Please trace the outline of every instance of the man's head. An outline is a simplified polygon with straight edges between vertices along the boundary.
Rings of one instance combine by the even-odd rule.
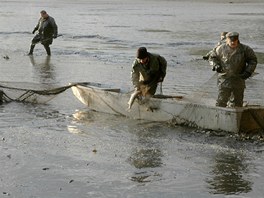
[[[232,48],[236,48],[238,46],[239,42],[239,33],[235,32],[229,32],[226,34],[227,40],[227,44]]]
[[[229,32],[222,32],[221,35],[221,40],[227,39],[226,38],[226,34]]]
[[[138,48],[136,57],[140,60],[140,63],[145,64],[147,63],[148,59],[148,53],[146,48],[145,47],[141,47],[139,48]]]
[[[42,18],[47,18],[48,16],[47,12],[45,10],[43,10],[41,11],[40,12]]]
[[[137,54],[137,58],[139,59],[143,59],[147,57],[148,55],[147,49],[144,47],[140,47],[139,49],[138,47]]]

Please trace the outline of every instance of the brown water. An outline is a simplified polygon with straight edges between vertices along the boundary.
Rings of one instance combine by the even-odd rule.
[[[260,198],[264,196],[263,184],[264,169],[263,141],[242,140],[238,136],[224,133],[220,134],[203,130],[165,124],[131,120],[125,118],[88,111],[68,90],[46,104],[26,104],[13,102],[0,106],[0,150],[0,197],[81,197],[201,197],[240,197]],[[260,1],[238,1],[217,3],[217,1],[162,1],[158,0],[146,1],[87,1],[83,0],[71,1],[50,1],[40,2],[29,1],[1,1],[0,14],[0,64],[1,68],[0,81],[19,82],[26,88],[29,84],[37,84],[41,87],[66,85],[70,82],[86,81],[107,83],[131,89],[130,76],[131,67],[137,47],[145,45],[151,52],[162,54],[168,61],[168,73],[163,84],[163,93],[168,94],[188,94],[200,88],[206,88],[214,73],[210,69],[208,63],[200,59],[204,52],[211,49],[217,42],[222,31],[237,31],[241,34],[240,41],[252,47],[258,54],[260,62],[257,69],[258,75],[248,81],[247,99],[263,94],[263,90],[252,89],[263,82],[263,16],[264,4]],[[36,46],[34,57],[26,56],[33,35],[31,33],[42,9],[46,9],[49,14],[54,17],[59,27],[59,33],[63,35],[56,39],[51,47],[52,56],[47,59],[43,46]],[[6,54],[10,59],[3,59]]]

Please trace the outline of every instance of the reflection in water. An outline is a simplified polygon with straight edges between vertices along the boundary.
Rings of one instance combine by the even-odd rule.
[[[239,153],[219,153],[215,158],[215,163],[211,172],[213,176],[212,178],[208,179],[207,183],[210,185],[211,193],[214,194],[224,194],[228,195],[233,194],[246,193],[251,191],[253,183],[246,178],[245,177],[248,172],[248,167],[245,163],[242,155],[239,155]]]
[[[143,122],[134,120],[130,120],[123,117],[101,113],[96,112],[87,110],[88,111],[78,111],[73,114],[73,116],[76,120],[76,124],[80,123],[84,124],[85,128],[82,128],[82,125],[74,126],[68,126],[68,132],[76,134],[84,134],[92,133],[87,129],[93,124],[92,128],[97,127],[98,123],[101,128],[101,121],[103,121],[103,125],[108,127],[110,126],[114,126],[114,131],[118,131],[123,133],[124,128],[128,130],[130,134],[128,136],[132,137],[129,142],[124,142],[127,148],[129,153],[126,162],[132,166],[132,173],[129,177],[130,180],[141,184],[147,182],[156,181],[161,179],[162,175],[161,173],[157,172],[157,167],[160,167],[164,165],[162,160],[163,154],[161,147],[163,147],[161,143],[165,134],[166,129],[162,128],[162,125],[155,123]],[[123,143],[117,144],[111,141],[111,144],[114,144],[114,147],[118,148]],[[115,136],[117,134],[111,134],[111,136]],[[127,135],[123,134],[119,136],[125,135],[127,137]],[[116,139],[112,141],[116,141]]]
[[[150,182],[154,179],[155,180],[160,179],[162,175],[160,173],[154,172],[153,173],[153,168],[160,167],[163,165],[162,158],[163,155],[159,139],[160,135],[165,135],[159,131],[160,128],[156,125],[155,126],[154,125],[154,124],[149,127],[145,125],[144,124],[143,128],[138,131],[134,128],[133,134],[136,130],[138,144],[134,150],[133,148],[130,156],[127,161],[137,169],[137,171],[135,171],[131,177],[131,180],[139,183]]]
[[[105,126],[110,126],[115,123],[115,120],[118,124],[119,125],[122,120],[120,122],[120,116],[109,114],[102,113],[94,111],[88,108],[84,110],[78,110],[74,113],[72,115],[74,119],[73,122],[74,125],[68,126],[68,128],[69,132],[77,134],[78,133],[84,133],[88,134],[87,129],[89,127],[97,127],[97,126],[101,127],[101,123],[103,122]],[[79,126],[73,126],[77,124]],[[84,126],[84,128],[81,127]]]
[[[134,166],[138,169],[145,168],[153,168],[162,166],[162,162],[161,158],[162,154],[160,150],[161,149],[151,148],[142,148],[140,149],[134,149],[130,158],[129,159],[129,160],[133,166]]]
[[[53,70],[52,66],[54,66],[50,63],[51,59],[51,56],[46,56],[43,63],[43,59],[40,63],[35,60],[34,56],[29,56],[31,64],[34,68],[40,79],[38,80],[42,83],[50,83],[50,81],[54,81],[54,77]]]
[[[90,111],[76,111],[73,115],[74,118],[80,121],[85,122],[85,123],[94,122],[95,116],[94,112],[89,110]]]
[[[86,125],[84,126],[90,125],[88,124],[93,123],[96,118],[95,119],[95,115],[93,111],[87,110],[89,111],[77,111],[72,115],[77,121],[82,123]],[[75,134],[83,134],[84,132],[81,128],[76,126],[77,125],[68,125],[68,127],[67,127],[69,132]]]

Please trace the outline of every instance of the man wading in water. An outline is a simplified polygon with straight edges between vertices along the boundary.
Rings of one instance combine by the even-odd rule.
[[[38,23],[35,27],[32,33],[34,34],[37,30],[38,32],[38,33],[32,40],[32,41],[28,55],[33,55],[34,48],[37,43],[41,42],[41,43],[44,47],[46,51],[48,56],[52,55],[51,54],[50,48],[49,45],[51,45],[53,41],[53,39],[57,38],[58,32],[58,28],[54,19],[50,16],[49,16],[45,10],[40,11],[41,17],[38,22]]]
[[[239,33],[235,32],[229,32],[226,36],[226,43],[219,46],[211,53],[209,57],[209,61],[212,66],[212,69],[218,73],[218,96],[216,106],[225,107],[227,106],[227,103],[231,96],[233,96],[232,102],[234,107],[242,107],[243,103],[245,84],[245,80],[251,76],[255,69],[257,65],[257,58],[252,48],[239,42]]]

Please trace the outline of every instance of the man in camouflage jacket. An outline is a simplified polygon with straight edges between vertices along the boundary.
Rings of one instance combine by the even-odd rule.
[[[135,60],[132,65],[132,68],[131,77],[133,85],[136,91],[141,91],[141,95],[146,96],[150,96],[155,94],[157,87],[157,86],[159,82],[163,82],[164,79],[166,74],[167,62],[164,57],[161,56],[157,54],[149,53],[145,47],[140,47],[137,51],[137,56]]]
[[[219,46],[215,49],[209,58],[210,63],[212,66],[212,70],[218,72],[218,96],[216,106],[225,107],[227,106],[227,103],[230,98],[231,94],[233,94],[233,102],[235,107],[242,107],[243,103],[245,84],[245,80],[251,76],[255,69],[257,64],[257,58],[252,48],[246,45],[240,43],[239,38],[239,34],[236,32],[229,32],[226,36],[227,38],[226,43]]]

